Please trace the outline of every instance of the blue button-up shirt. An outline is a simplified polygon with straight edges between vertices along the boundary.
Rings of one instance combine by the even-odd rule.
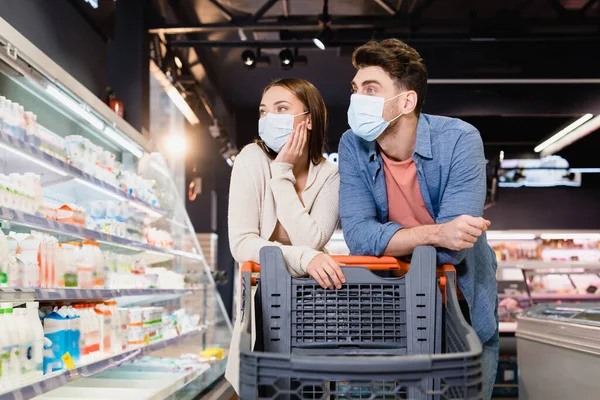
[[[415,148],[412,158],[416,164],[420,191],[428,211],[437,224],[448,222],[463,214],[478,217],[482,216],[486,193],[486,169],[482,139],[476,128],[462,120],[437,116],[421,115],[418,122]],[[345,240],[353,255],[364,255],[381,256],[393,235],[403,227],[396,223],[389,221],[388,202],[382,159],[376,142],[367,142],[349,131],[342,136],[339,147],[340,201],[340,214]],[[489,247],[485,234],[478,239],[473,248],[457,251],[438,249],[438,263],[456,265],[458,284],[469,306],[472,324],[483,344],[490,339],[497,329],[497,286],[496,275],[497,263],[494,251]]]

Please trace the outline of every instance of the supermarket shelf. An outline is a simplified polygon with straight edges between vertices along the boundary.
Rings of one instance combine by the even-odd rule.
[[[600,294],[579,294],[575,293],[571,294],[565,293],[532,293],[531,298],[534,302],[555,301],[600,301]],[[528,300],[529,296],[525,293],[521,294],[511,294],[499,293],[498,297],[502,299],[510,297],[516,300]]]
[[[135,349],[126,351],[122,353],[94,361],[70,371],[61,371],[47,375],[36,381],[27,383],[20,387],[6,392],[0,393],[0,400],[11,400],[16,399],[27,400],[56,389],[66,385],[77,380],[95,375],[145,354],[171,346],[189,338],[197,336],[204,332],[207,328],[199,328],[198,330],[192,331],[167,340],[163,340]]]
[[[30,228],[60,235],[65,235],[80,239],[90,239],[106,245],[140,252],[145,251],[160,255],[166,255],[174,257],[182,257],[200,261],[204,261],[203,255],[172,249],[162,248],[126,239],[74,225],[51,220],[42,217],[3,207],[0,207],[0,220],[3,220]],[[164,261],[169,259],[160,258],[158,259]]]
[[[514,261],[502,261],[498,263],[498,268],[514,268],[527,270],[568,269],[580,268],[583,269],[600,269],[600,262],[563,261],[553,261],[531,260],[518,260]]]
[[[124,191],[100,180],[75,167],[64,162],[48,154],[29,144],[15,138],[3,132],[0,132],[0,147],[8,151],[18,158],[22,161],[26,160],[29,166],[33,162],[46,170],[63,177],[68,177],[74,180],[83,187],[95,190],[105,196],[108,196],[121,201],[127,202],[138,209],[156,217],[168,215],[166,211],[152,206],[130,195]],[[12,165],[19,164],[17,159]]]
[[[0,301],[17,302],[40,301],[67,300],[94,300],[127,297],[147,297],[156,302],[166,299],[177,298],[193,292],[193,289],[88,289],[66,288],[47,289],[45,288],[29,288],[25,289],[11,288],[0,288]]]
[[[517,328],[517,322],[500,322],[499,325],[499,332],[502,333],[512,333],[516,332]]]

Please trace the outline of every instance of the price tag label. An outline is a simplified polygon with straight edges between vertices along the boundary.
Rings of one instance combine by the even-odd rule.
[[[144,339],[144,343],[147,345],[151,344],[150,343],[150,340],[148,335],[145,335]]]
[[[66,367],[69,371],[76,369],[76,366],[69,352],[66,352],[62,357],[62,361],[63,361]]]

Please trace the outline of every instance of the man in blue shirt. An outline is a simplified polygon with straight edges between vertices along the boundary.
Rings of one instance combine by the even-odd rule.
[[[496,260],[494,252],[487,243],[486,234],[490,222],[482,218],[486,192],[486,171],[482,140],[476,128],[458,119],[420,114],[427,90],[427,74],[425,66],[416,50],[396,38],[379,42],[370,42],[354,51],[353,60],[357,73],[352,83],[353,91],[348,116],[350,130],[343,135],[339,147],[340,197],[340,215],[346,243],[353,255],[390,256],[400,257],[410,255],[417,246],[428,245],[437,247],[439,264],[451,264],[456,266],[459,287],[468,306],[470,320],[483,345],[482,365],[484,382],[484,398],[491,398],[498,360],[498,338]]]

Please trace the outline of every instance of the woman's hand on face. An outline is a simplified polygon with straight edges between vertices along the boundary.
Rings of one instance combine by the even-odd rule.
[[[307,272],[312,278],[316,280],[321,287],[325,288],[333,289],[335,285],[336,289],[340,289],[342,284],[346,282],[345,277],[339,265],[329,256],[323,253],[320,253],[311,261],[307,267]]]
[[[307,141],[308,132],[305,120],[297,125],[294,131],[290,136],[283,148],[276,157],[275,162],[280,162],[295,165],[302,161],[303,150]]]

